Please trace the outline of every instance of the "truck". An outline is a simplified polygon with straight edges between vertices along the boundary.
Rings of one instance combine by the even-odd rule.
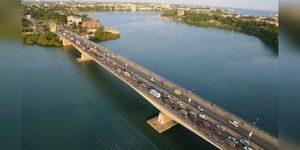
[[[181,95],[181,92],[179,90],[175,89],[174,92],[175,94],[180,95]]]
[[[160,98],[161,97],[161,93],[160,93],[154,89],[151,89],[149,92],[149,93],[157,98]]]

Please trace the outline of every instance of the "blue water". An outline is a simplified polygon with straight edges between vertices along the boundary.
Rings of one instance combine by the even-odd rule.
[[[278,11],[276,10],[262,10],[248,9],[234,8],[232,8],[236,11],[233,13],[243,15],[258,16],[267,16],[271,14],[274,15],[278,14]]]
[[[1,46],[3,50],[0,56],[2,62],[0,78],[1,84],[6,86],[0,86],[1,100],[0,110],[8,114],[3,117],[6,121],[1,122],[0,126],[8,129],[0,133],[0,140],[17,147],[20,143],[24,150],[51,150],[55,149],[70,150],[138,150],[169,149],[173,150],[196,149],[210,150],[215,148],[191,132],[179,125],[176,126],[160,135],[145,122],[159,113],[152,105],[122,82],[93,62],[78,63],[75,59],[81,55],[72,47],[50,47],[28,46],[13,43],[12,49]],[[116,40],[108,41],[101,44],[170,80],[188,89],[226,109],[250,121],[260,118],[257,125],[278,136],[278,71],[278,58],[271,48],[266,45],[256,37],[231,31],[209,28],[205,28],[165,21],[154,18],[158,13],[124,13],[100,12],[98,17],[105,26],[109,26],[121,31],[121,38]],[[6,142],[13,137],[19,137],[12,143]],[[16,115],[16,120],[8,119]],[[11,126],[12,121],[19,126]]]
[[[192,90],[198,94],[252,122],[258,116],[261,120],[259,126],[263,127],[274,134],[278,134],[277,125],[278,98],[277,91],[278,80],[277,55],[273,53],[273,50],[257,38],[253,36],[226,30],[199,27],[183,24],[177,24],[173,22],[163,21],[153,18],[158,14],[154,13],[100,13],[99,19],[105,24],[121,31],[121,38],[117,40],[102,43],[103,45],[128,58],[186,88]]]

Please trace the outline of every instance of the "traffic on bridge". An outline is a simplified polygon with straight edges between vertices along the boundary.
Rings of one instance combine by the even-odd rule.
[[[270,150],[278,150],[278,139],[265,131],[254,126],[254,124],[248,122],[228,112],[204,99],[185,89],[144,68],[121,56],[104,47],[84,38],[73,32],[58,26],[56,32],[64,42],[68,42],[80,51],[82,55],[81,60],[93,60],[127,84],[143,96],[153,105],[166,115],[175,121],[201,137],[218,148],[221,149],[244,150],[259,150],[263,149]]]

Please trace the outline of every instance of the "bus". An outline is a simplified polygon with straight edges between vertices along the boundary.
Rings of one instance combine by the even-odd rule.
[[[151,89],[149,92],[149,93],[158,98],[162,97],[161,96],[161,93],[160,93],[154,89]]]

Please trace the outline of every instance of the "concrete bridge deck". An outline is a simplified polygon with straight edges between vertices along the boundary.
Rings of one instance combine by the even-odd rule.
[[[202,98],[158,75],[121,56],[102,46],[81,37],[75,33],[60,27],[57,28],[57,33],[65,45],[73,45],[82,54],[82,58],[76,59],[80,62],[93,60],[94,61],[107,70],[123,81],[140,94],[161,112],[159,116],[149,120],[148,123],[159,132],[163,132],[178,123],[207,141],[219,149],[244,149],[244,145],[239,142],[234,148],[225,143],[228,136],[233,136],[239,139],[247,139],[250,132],[254,133],[250,139],[252,149],[263,149],[274,150],[278,149],[278,139],[270,134],[254,126],[250,123],[232,114]],[[211,126],[206,128],[198,125],[204,120],[198,119],[196,121],[179,113],[179,111],[172,108],[171,104],[163,102],[161,98],[157,98],[149,93],[150,88],[159,89],[163,95],[171,95],[176,105],[176,101],[180,100],[184,103],[185,109],[196,112],[197,114],[202,113],[209,117],[206,122]],[[213,129],[217,124],[225,126],[226,131],[219,135],[214,134]],[[228,120],[236,120],[240,122],[240,126],[237,128],[228,123]],[[203,113],[196,109],[199,104],[204,108]],[[125,74],[120,68],[130,72],[130,76]],[[181,94],[175,94],[173,90],[178,90]],[[155,78],[155,82],[151,82],[151,78]],[[152,86],[148,86],[150,82]],[[114,67],[119,65],[119,68]],[[147,86],[146,88],[143,84]]]

